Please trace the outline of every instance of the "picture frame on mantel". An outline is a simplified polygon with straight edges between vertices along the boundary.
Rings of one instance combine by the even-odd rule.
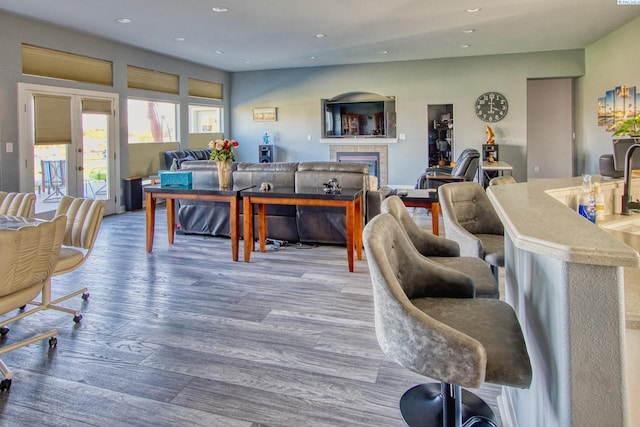
[[[277,121],[277,112],[276,107],[262,107],[258,108],[253,108],[253,121],[260,122],[268,122]]]

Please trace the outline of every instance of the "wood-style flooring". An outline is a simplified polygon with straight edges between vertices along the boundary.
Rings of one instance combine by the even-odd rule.
[[[49,309],[13,323],[2,346],[56,326],[59,332],[57,348],[50,350],[45,340],[1,356],[14,374],[11,390],[0,394],[0,426],[326,426],[404,426],[398,407],[401,394],[412,386],[429,380],[400,366],[382,354],[375,337],[370,279],[366,260],[356,261],[354,274],[347,271],[346,248],[329,246],[308,247],[284,246],[278,250],[252,254],[251,263],[231,262],[229,239],[177,235],[173,246],[167,243],[164,209],[158,209],[153,253],[145,253],[145,216],[143,211],[105,217],[91,258],[76,272],[53,278],[54,298],[87,285],[92,296],[85,303],[79,296],[67,301],[65,305],[81,309],[84,319],[76,325],[70,315]],[[476,391],[498,413],[496,400],[500,387],[488,385]],[[430,218],[420,208],[416,214],[430,230]]]

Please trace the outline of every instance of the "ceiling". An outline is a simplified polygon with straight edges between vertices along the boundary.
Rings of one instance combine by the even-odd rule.
[[[0,0],[0,11],[40,20],[85,33],[228,71],[243,71],[457,57],[583,48],[640,15],[640,6],[619,6],[612,0],[295,0]],[[213,7],[225,7],[227,12],[215,13]],[[129,18],[131,23],[117,23],[118,18]],[[466,12],[467,8],[481,8],[475,13]]]

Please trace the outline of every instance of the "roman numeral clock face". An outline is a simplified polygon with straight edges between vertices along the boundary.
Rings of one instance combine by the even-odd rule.
[[[475,106],[477,117],[486,122],[497,122],[503,119],[506,115],[508,111],[508,103],[506,99],[502,94],[495,92],[487,92],[477,98]]]

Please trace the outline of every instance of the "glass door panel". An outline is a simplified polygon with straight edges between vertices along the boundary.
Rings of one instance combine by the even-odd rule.
[[[83,193],[85,198],[101,199],[108,200],[110,197],[110,190],[109,186],[110,180],[108,163],[109,155],[109,116],[102,114],[94,114],[82,113],[82,160],[79,168],[82,172]]]
[[[64,195],[68,194],[68,177],[67,144],[58,144],[54,145],[34,145],[34,186],[36,197],[36,211],[55,210],[59,201]]]

